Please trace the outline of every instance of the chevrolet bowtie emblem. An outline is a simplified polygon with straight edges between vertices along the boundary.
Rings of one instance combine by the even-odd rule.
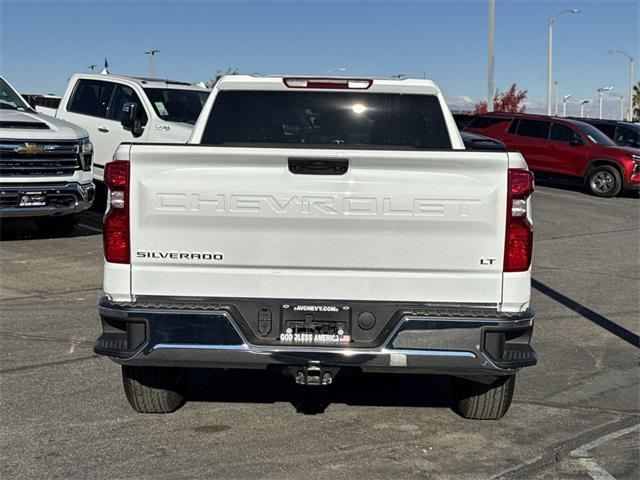
[[[28,154],[39,154],[44,152],[45,148],[39,145],[32,143],[25,143],[24,145],[19,147],[15,148],[15,152],[19,153]]]

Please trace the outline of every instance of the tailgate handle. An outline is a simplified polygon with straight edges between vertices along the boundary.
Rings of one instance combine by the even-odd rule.
[[[327,159],[319,158],[288,158],[288,163],[289,171],[294,174],[313,175],[343,175],[348,171],[349,165],[349,159],[335,159],[331,158]]]

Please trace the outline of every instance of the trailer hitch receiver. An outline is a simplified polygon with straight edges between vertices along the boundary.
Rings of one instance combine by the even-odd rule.
[[[325,385],[329,385],[333,382],[333,378],[339,369],[333,368],[327,368],[317,364],[310,364],[303,367],[298,367],[295,372],[295,380],[297,384],[314,386]]]

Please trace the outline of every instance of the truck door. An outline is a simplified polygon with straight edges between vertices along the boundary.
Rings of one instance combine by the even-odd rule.
[[[567,125],[554,122],[551,127],[549,139],[547,143],[547,147],[550,153],[549,160],[550,163],[549,168],[558,173],[570,175],[580,175],[584,170],[584,165],[586,157],[586,146],[580,135]]]
[[[542,120],[538,120],[520,119],[514,134],[510,135],[507,144],[521,152],[530,168],[540,170],[552,170],[552,164],[551,153],[547,148],[547,140],[549,129],[549,122]],[[510,132],[514,131],[510,128]]]
[[[132,102],[137,103],[142,126],[147,125],[148,117],[144,105],[138,96],[130,86],[119,84],[114,84],[115,88],[110,100],[105,117],[100,119],[96,125],[96,135],[92,138],[94,145],[94,151],[96,167],[100,164],[100,168],[94,169],[94,174],[97,180],[103,180],[103,168],[104,164],[111,160],[116,149],[120,143],[142,141],[146,138],[146,132],[136,138],[130,131],[124,129],[120,123],[122,108],[125,102]]]

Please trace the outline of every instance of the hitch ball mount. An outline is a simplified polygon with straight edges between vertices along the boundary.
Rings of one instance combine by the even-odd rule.
[[[295,381],[297,384],[313,386],[326,385],[330,385],[333,381],[333,379],[338,372],[339,368],[322,367],[324,366],[315,363],[304,366],[293,368]]]

